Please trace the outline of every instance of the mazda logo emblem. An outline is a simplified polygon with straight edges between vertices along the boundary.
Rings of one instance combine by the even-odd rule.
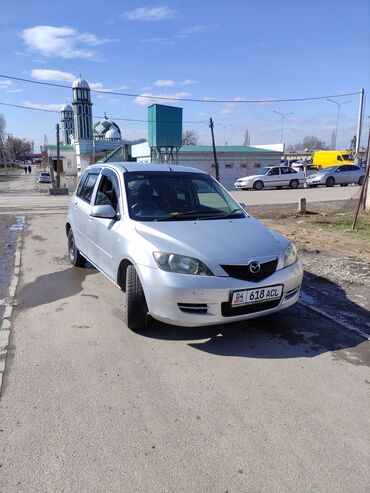
[[[258,274],[256,273],[260,272],[261,268],[260,264],[256,261],[254,261],[249,264],[249,269],[252,274]]]

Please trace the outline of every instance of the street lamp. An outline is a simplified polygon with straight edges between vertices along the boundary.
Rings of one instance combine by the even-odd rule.
[[[327,98],[327,101],[331,102],[337,105],[338,110],[337,111],[337,117],[335,135],[334,147],[336,150],[337,146],[337,137],[339,121],[340,107],[345,104],[352,102],[349,100],[350,101],[345,101],[341,103],[338,103],[338,102],[331,99]]]
[[[281,126],[281,136],[280,138],[282,144],[283,142],[283,136],[284,120],[286,116],[293,114],[293,112],[287,113],[281,113],[277,111],[273,110],[273,112],[281,116],[282,117]]]

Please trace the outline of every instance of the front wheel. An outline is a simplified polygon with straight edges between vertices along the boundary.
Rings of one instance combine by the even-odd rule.
[[[262,181],[256,181],[253,185],[253,189],[256,190],[262,190],[263,186],[264,186]]]
[[[70,229],[68,235],[68,251],[69,259],[72,265],[78,267],[83,267],[85,264],[85,259],[80,253],[76,246],[74,237],[72,229]]]
[[[299,185],[299,181],[295,179],[294,179],[290,181],[289,187],[292,189],[297,189]]]
[[[148,319],[147,310],[148,312],[144,291],[138,275],[133,265],[128,265],[126,275],[126,305],[124,309],[124,321],[129,329],[133,330],[144,329],[147,327]]]
[[[333,187],[333,186],[335,183],[335,179],[332,177],[328,177],[326,181],[326,186],[329,187]]]

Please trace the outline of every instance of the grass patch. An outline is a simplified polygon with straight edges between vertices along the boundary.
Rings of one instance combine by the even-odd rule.
[[[311,218],[310,223],[321,227],[327,230],[345,234],[365,240],[370,241],[370,214],[359,214],[356,225],[356,227],[353,231],[352,226],[355,215],[354,213],[334,213],[332,214],[327,214],[314,217],[316,218]]]

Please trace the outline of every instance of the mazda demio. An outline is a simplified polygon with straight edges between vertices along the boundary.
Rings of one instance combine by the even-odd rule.
[[[204,172],[193,168],[174,165],[123,162],[111,164],[98,164],[87,167],[71,200],[66,227],[69,257],[74,266],[82,267],[87,259],[125,293],[124,308],[125,324],[132,329],[145,329],[150,316],[160,321],[180,326],[201,326],[239,321],[270,314],[290,306],[298,300],[302,277],[302,267],[293,244],[287,238],[269,229],[247,213],[240,205],[215,179]]]

